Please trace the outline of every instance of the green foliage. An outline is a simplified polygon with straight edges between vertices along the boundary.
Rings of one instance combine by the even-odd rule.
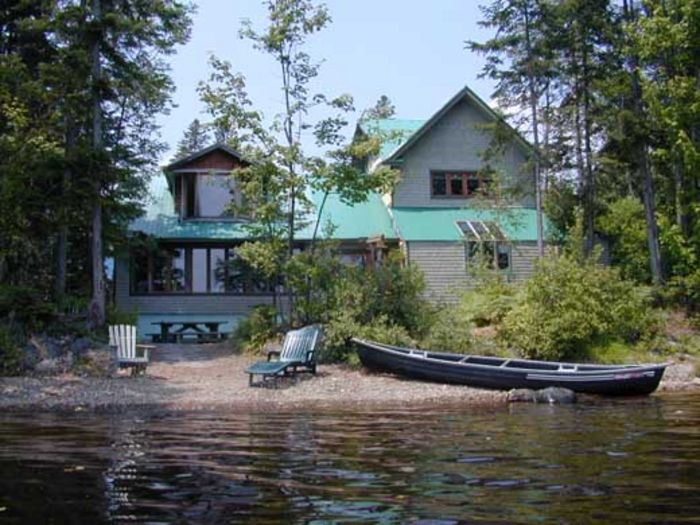
[[[503,277],[496,272],[491,271],[483,274],[475,287],[464,294],[459,304],[458,309],[461,319],[478,327],[498,325],[513,307],[515,295],[517,291],[516,286],[507,282]]]
[[[7,325],[0,324],[0,376],[15,375],[21,372],[22,360],[22,351],[15,336]]]
[[[352,337],[375,341],[393,345],[406,346],[415,346],[415,341],[403,326],[390,322],[386,316],[380,316],[367,323],[358,322],[351,313],[340,311],[324,326],[324,349],[320,356],[322,362],[335,362],[344,361],[354,365],[358,363],[356,355],[350,341]]]
[[[303,252],[292,257],[285,271],[286,285],[291,292],[296,304],[296,315],[293,319],[294,326],[318,323],[324,325],[325,350],[323,359],[327,361],[350,359],[352,354],[349,340],[353,337],[363,337],[387,343],[412,344],[427,333],[432,322],[434,309],[423,296],[425,285],[422,274],[416,268],[404,266],[399,252],[387,254],[381,266],[370,268],[353,267],[340,262],[334,243],[324,243],[314,254]],[[275,309],[271,307],[257,308],[252,316],[240,323],[235,339],[242,348],[258,349],[279,331],[279,318],[274,315]]]
[[[460,353],[468,353],[474,351],[474,339],[472,331],[474,326],[468,319],[460,307],[453,307],[447,306],[441,308],[434,314],[432,323],[427,333],[420,341],[420,347],[437,351],[442,351]]]
[[[130,325],[137,325],[139,314],[137,309],[127,310],[121,309],[113,305],[109,305],[107,309],[107,323],[110,325],[117,325],[121,324]]]
[[[600,231],[611,239],[611,263],[618,267],[623,278],[635,281],[639,283],[649,283],[651,279],[643,204],[636,197],[624,197],[609,204],[606,212],[600,217],[598,224]]]
[[[568,234],[572,229],[576,222],[576,216],[578,201],[574,187],[569,181],[563,180],[555,180],[550,183],[548,190],[544,196],[544,210],[549,221],[552,226],[549,232],[551,237],[551,241],[558,244],[564,243],[567,239]]]
[[[275,308],[267,305],[262,305],[254,308],[250,316],[240,321],[237,325],[232,338],[235,347],[247,352],[257,352],[264,348],[265,344],[267,343],[277,335],[277,314]]]
[[[34,288],[22,286],[0,285],[0,318],[14,324],[29,332],[42,330],[56,319],[57,313],[55,305],[44,296],[41,291]]]
[[[554,360],[584,358],[591,344],[601,340],[618,340],[626,342],[634,342],[651,335],[657,329],[657,323],[650,310],[647,299],[628,281],[622,280],[616,270],[604,267],[590,261],[580,262],[569,256],[545,258],[538,266],[534,275],[524,286],[516,301],[516,305],[505,317],[499,333],[505,342],[519,350],[527,357]]]

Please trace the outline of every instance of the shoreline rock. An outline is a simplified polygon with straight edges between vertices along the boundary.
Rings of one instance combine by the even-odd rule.
[[[569,389],[557,387],[551,387],[539,390],[525,389],[514,389],[509,391],[507,399],[509,403],[526,402],[533,403],[556,404],[573,404],[577,402],[577,398],[576,393]]]

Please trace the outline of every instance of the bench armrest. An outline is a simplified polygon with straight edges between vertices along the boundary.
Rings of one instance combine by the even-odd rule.
[[[274,356],[276,361],[280,359],[281,353],[279,350],[269,350],[267,353],[267,362],[271,361]]]
[[[137,344],[136,346],[137,352],[138,354],[138,350],[141,349],[144,357],[148,360],[149,360],[149,354],[150,350],[155,348],[155,347],[151,345],[147,345]]]

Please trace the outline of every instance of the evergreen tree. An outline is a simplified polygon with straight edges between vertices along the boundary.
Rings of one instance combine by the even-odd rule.
[[[172,87],[163,58],[188,37],[190,7],[178,1],[92,0],[88,3],[67,0],[59,2],[19,3],[0,11],[0,105],[6,118],[0,123],[2,162],[0,182],[0,272],[22,286],[30,286],[47,299],[52,291],[59,298],[67,289],[84,294],[87,274],[92,273],[91,325],[97,327],[104,322],[105,303],[103,262],[105,249],[113,250],[125,236],[125,223],[139,213],[138,203],[149,170],[154,169],[163,146],[157,139],[154,115],[166,108]]]
[[[373,107],[364,111],[361,117],[361,120],[387,119],[395,116],[396,110],[390,99],[385,95],[381,95]]]
[[[185,131],[182,138],[178,144],[175,156],[176,159],[183,158],[204,148],[209,145],[210,139],[208,130],[200,123],[199,119],[194,119]]]
[[[490,5],[481,7],[484,18],[479,25],[493,30],[497,35],[483,43],[468,40],[466,48],[486,56],[486,64],[481,75],[497,81],[494,96],[500,103],[501,107],[518,108],[528,133],[532,137],[534,148],[531,158],[534,174],[534,184],[537,220],[537,244],[540,257],[544,256],[544,236],[542,206],[542,156],[540,140],[542,117],[541,99],[546,89],[551,73],[551,53],[546,36],[547,12],[546,4],[540,0],[494,0]]]

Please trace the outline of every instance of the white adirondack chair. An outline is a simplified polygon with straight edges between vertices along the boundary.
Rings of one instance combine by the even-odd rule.
[[[131,368],[132,375],[136,375],[140,373],[144,373],[149,360],[149,351],[156,347],[149,345],[144,345],[136,344],[136,327],[132,325],[109,325],[109,345],[116,348],[118,367],[124,367]]]

